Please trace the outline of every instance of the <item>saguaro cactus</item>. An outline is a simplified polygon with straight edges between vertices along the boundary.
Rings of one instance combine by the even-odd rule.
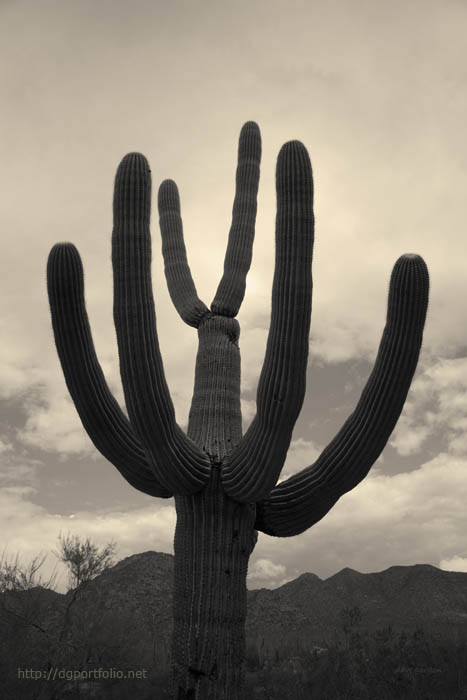
[[[241,433],[239,325],[235,318],[244,297],[246,276],[251,262],[261,150],[260,132],[256,124],[248,121],[242,129],[239,142],[235,200],[223,274],[210,310],[198,297],[186,258],[178,191],[174,181],[163,181],[158,198],[165,272],[171,297],[183,321],[198,329],[199,340],[193,397],[186,435],[177,424],[159,352],[151,277],[150,199],[151,179],[147,159],[135,152],[123,157],[115,181],[113,238],[114,310],[122,381],[129,420],[110,393],[94,349],[84,301],[83,267],[77,250],[70,242],[54,245],[48,259],[47,280],[56,345],[68,387],[85,428],[97,448],[135,489],[160,498],[176,497],[173,659],[173,697],[221,700],[242,699],[247,565],[259,531],[280,537],[299,534],[321,519],[340,497],[361,481],[382,451],[400,415],[418,360],[428,300],[428,271],[422,258],[415,254],[402,255],[395,264],[390,281],[387,320],[374,368],[354,412],[314,464],[276,486],[305,393],[312,286],[311,266],[314,231],[312,170],[308,154],[302,143],[293,140],[282,147],[277,160],[276,254],[271,321],[265,358],[257,392],[257,414],[243,437]]]

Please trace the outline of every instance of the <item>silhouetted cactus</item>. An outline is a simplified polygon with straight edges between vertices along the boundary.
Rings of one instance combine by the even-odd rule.
[[[351,417],[314,464],[276,486],[304,398],[312,291],[311,265],[314,229],[312,172],[307,150],[296,140],[283,145],[277,163],[276,261],[272,297],[272,312],[266,354],[257,392],[257,413],[245,435],[241,437],[239,325],[235,318],[244,297],[246,276],[251,262],[261,150],[260,132],[255,122],[246,123],[240,135],[234,207],[223,274],[210,310],[198,297],[187,262],[177,187],[170,179],[162,183],[158,198],[165,272],[171,297],[183,321],[198,329],[199,341],[194,390],[187,435],[177,425],[159,351],[150,270],[151,261],[150,216],[151,180],[147,160],[137,152],[127,155],[119,166],[115,181],[113,246],[114,308],[122,380],[129,421],[110,393],[94,349],[85,307],[82,264],[76,248],[70,243],[56,244],[49,255],[47,280],[56,345],[68,387],[82,421],[96,447],[136,489],[164,498],[174,495],[176,507],[173,658],[175,698],[236,700],[242,697],[247,565],[259,531],[280,537],[299,534],[323,517],[339,498],[362,480],[384,447],[401,412],[419,356],[428,299],[428,272],[423,259],[416,255],[404,255],[395,263],[390,284],[387,321],[373,372]]]

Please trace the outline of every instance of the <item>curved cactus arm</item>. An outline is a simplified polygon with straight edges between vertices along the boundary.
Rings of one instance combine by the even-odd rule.
[[[165,378],[158,341],[151,278],[151,240],[149,227],[151,187],[150,171],[146,158],[138,153],[130,153],[121,160],[116,176],[114,195],[114,225],[112,237],[112,258],[114,274],[114,315],[120,359],[120,369],[126,404],[131,423],[143,446],[158,479],[174,493],[187,494],[199,490],[208,480],[210,473],[210,459],[185,434],[176,423],[174,409]]]
[[[276,232],[276,255],[272,297],[272,313],[265,358],[257,391],[257,413],[245,435],[227,460],[222,475],[224,487],[227,493],[237,500],[249,502],[263,500],[276,483],[285,460],[295,422],[302,406],[305,390],[311,308],[312,286],[311,268],[314,232],[312,168],[307,151],[300,142],[293,141],[284,145],[279,154],[276,173],[277,205]]]
[[[256,529],[272,535],[287,536],[299,534],[321,519],[343,494],[354,488],[366,475],[382,451],[393,430],[401,412],[417,365],[428,303],[429,281],[428,270],[422,258],[416,255],[404,255],[396,262],[391,276],[387,320],[374,367],[355,410],[315,463],[276,486],[266,500],[257,505]]]
[[[258,125],[251,121],[244,124],[240,134],[238,150],[238,161],[236,173],[236,192],[233,206],[232,219],[224,265],[224,271],[211,307],[213,313],[230,317],[236,317],[244,297],[246,285],[246,276],[251,264],[257,206],[257,196],[259,181],[261,150],[261,138]]]
[[[158,197],[159,220],[162,239],[162,250],[165,266],[165,273],[169,292],[175,307],[183,320],[189,325],[198,328],[201,321],[209,312],[207,306],[199,299],[187,260],[186,250],[184,242],[183,227],[180,211],[180,202],[177,184],[171,180],[164,180],[159,188]]]
[[[55,342],[69,392],[74,402],[83,425],[97,449],[111,462],[115,465],[125,479],[138,490],[151,495],[166,498],[173,495],[156,477],[128,420],[109,390],[96,355],[85,305],[83,269],[79,253],[73,244],[64,243],[55,245],[50,252],[47,267],[47,284]]]

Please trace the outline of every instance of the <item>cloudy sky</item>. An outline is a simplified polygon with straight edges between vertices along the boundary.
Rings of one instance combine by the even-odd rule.
[[[171,177],[179,184],[187,248],[199,295],[209,304],[220,279],[231,213],[238,133],[245,120],[257,120],[262,132],[263,152],[254,256],[241,313],[242,390],[245,426],[251,419],[268,328],[274,251],[275,163],[281,144],[295,138],[307,145],[314,168],[316,225],[313,312],[306,400],[296,428],[283,476],[311,464],[351,412],[370,372],[384,324],[388,283],[392,266],[401,253],[416,252],[425,257],[431,277],[431,297],[420,363],[401,420],[383,454],[364,482],[344,497],[321,522],[297,538],[281,540],[261,535],[251,562],[249,586],[275,586],[307,570],[326,578],[347,565],[364,572],[422,562],[467,572],[467,244],[466,34],[467,4],[461,0],[397,0],[391,4],[366,0],[240,0],[228,3],[222,0],[98,0],[1,0],[0,5],[1,138],[0,451],[0,529],[4,551],[24,557],[54,549],[59,531],[88,535],[101,544],[115,538],[119,557],[151,549],[171,553],[175,519],[173,501],[155,500],[132,489],[90,443],[68,398],[53,341],[45,283],[46,260],[56,241],[73,241],[83,257],[88,311],[101,364],[118,400],[123,401],[112,312],[110,245],[113,177],[120,159],[129,151],[142,151],[150,161],[155,192],[161,180]],[[154,283],[160,344],[179,424],[186,425],[193,384],[197,332],[184,325],[170,302],[163,275],[158,224],[153,216]]]

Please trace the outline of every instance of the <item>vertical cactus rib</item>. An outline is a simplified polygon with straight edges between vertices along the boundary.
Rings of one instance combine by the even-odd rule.
[[[187,259],[183,233],[183,226],[180,211],[180,202],[177,184],[171,180],[165,180],[159,188],[158,197],[159,220],[162,239],[162,250],[165,266],[165,273],[170,296],[181,318],[189,325],[198,328],[201,320],[209,311],[206,305],[198,297]]]
[[[238,161],[236,173],[236,191],[233,208],[232,219],[224,265],[224,271],[211,307],[212,312],[223,316],[236,317],[244,297],[246,285],[246,276],[251,264],[254,237],[261,154],[261,138],[258,125],[251,121],[243,125],[240,135],[238,151]]]
[[[314,235],[313,186],[311,163],[305,147],[297,140],[283,145],[278,158],[276,176],[277,202],[276,235],[276,257],[272,296],[272,313],[265,358],[257,391],[257,413],[244,437],[225,462],[222,475],[224,488],[232,498],[250,502],[263,500],[276,483],[285,460],[295,422],[301,409],[305,391],[311,309],[312,285],[311,267]]]
[[[151,185],[150,170],[146,159],[139,153],[129,153],[121,162],[116,175],[114,198],[114,225],[112,237],[112,258],[114,274],[114,318],[118,343],[121,375],[129,417],[158,478],[172,491],[186,494],[199,490],[209,478],[210,464],[208,457],[184,434],[175,421],[175,413],[165,378],[156,330],[156,321],[151,279],[151,241],[149,228]]]
[[[391,277],[388,304],[387,320],[374,367],[355,410],[315,463],[276,486],[267,499],[257,505],[256,528],[271,535],[288,536],[299,534],[321,519],[342,495],[352,489],[365,477],[387,442],[402,410],[418,361],[427,309],[429,288],[429,274],[424,260],[419,255],[405,254],[396,261]]]
[[[75,246],[69,243],[54,245],[49,255],[47,267],[47,284],[53,329],[57,350],[68,389],[84,426],[94,444],[104,457],[114,464],[123,476],[131,485],[147,494],[167,498],[173,494],[158,481],[130,424],[108,387],[96,355],[85,305],[83,270],[81,259]]]

